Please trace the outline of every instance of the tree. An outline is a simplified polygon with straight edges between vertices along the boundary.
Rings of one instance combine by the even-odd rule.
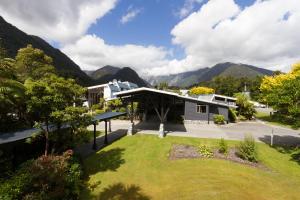
[[[251,91],[250,92],[251,99],[258,101],[260,100],[260,92],[259,88],[262,80],[262,76],[250,77],[242,77],[222,76],[218,76],[213,79],[213,80],[205,82],[200,83],[200,87],[201,86],[209,87],[214,89],[216,94],[219,94],[229,96],[234,96],[234,94],[245,91],[244,90],[246,84],[247,87],[247,91]]]
[[[195,95],[210,94],[214,94],[215,90],[211,88],[205,87],[194,87],[190,89],[189,92],[190,94]]]
[[[106,107],[107,105],[106,110],[113,110],[120,109],[123,105],[122,101],[119,99],[116,99],[108,101]]]
[[[250,120],[256,112],[256,111],[253,104],[251,102],[250,103],[248,98],[245,94],[239,93],[234,96],[237,98],[236,103],[238,107],[237,109],[238,113],[238,115],[241,115],[245,117],[245,118]]]
[[[18,81],[16,74],[15,63],[14,59],[4,57],[6,53],[1,53],[1,52],[5,51],[0,47],[0,84],[0,124],[1,130],[7,130],[11,128],[9,124],[13,121],[21,120],[24,113],[24,100],[25,88],[22,83]]]
[[[169,87],[167,82],[162,82],[157,85],[157,89],[163,90],[167,90],[168,88]]]
[[[88,114],[87,113],[88,109],[85,107],[78,107],[70,106],[68,107],[67,107],[63,110],[58,110],[51,113],[51,121],[55,123],[56,125],[60,126],[62,123],[67,124],[69,125],[72,131],[72,134],[76,134],[77,132],[80,128],[84,128],[91,124],[92,116]]]
[[[48,153],[49,147],[49,125],[52,123],[57,123],[60,118],[63,122],[63,116],[58,117],[55,113],[56,112],[65,110],[68,107],[75,105],[81,105],[82,101],[81,96],[85,93],[85,89],[75,83],[74,79],[65,79],[56,75],[52,75],[39,80],[26,79],[25,83],[26,91],[27,102],[26,100],[28,111],[38,123],[38,126],[42,129],[45,134],[46,141],[45,148],[45,155],[49,154]]]
[[[32,45],[29,45],[25,48],[21,48],[18,52],[16,56],[16,67],[19,77],[19,78],[23,83],[27,78],[31,78],[35,80],[42,78],[46,76],[51,75],[56,73],[55,69],[52,64],[52,58],[46,55],[42,50],[38,49],[32,47]]]
[[[262,81],[260,88],[260,90],[262,93],[263,101],[274,108],[276,110],[280,113],[285,115],[289,114],[289,109],[293,106],[298,105],[299,99],[297,98],[298,92],[297,88],[293,87],[298,84],[298,80],[300,76],[300,64],[296,64],[294,65],[293,66],[292,71],[286,74],[282,74],[271,76],[265,76]]]

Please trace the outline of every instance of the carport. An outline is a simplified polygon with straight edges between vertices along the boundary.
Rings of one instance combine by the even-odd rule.
[[[36,134],[40,134],[41,133],[41,129],[37,128],[32,128],[30,129],[26,129],[13,132],[5,133],[1,133],[0,136],[0,145],[19,141],[24,140],[33,136]],[[96,149],[96,126],[98,122],[104,121],[105,123],[105,138],[104,143],[106,144],[108,143],[107,136],[107,131],[108,133],[107,127],[107,123],[111,123],[109,121],[114,118],[116,118],[127,114],[124,112],[107,112],[105,113],[99,114],[94,116],[92,122],[94,126],[94,136],[93,149]],[[54,125],[50,125],[49,130],[51,132],[56,130],[56,126]],[[61,128],[65,128],[69,127],[68,124],[64,124]]]
[[[110,120],[114,118],[116,118],[127,114],[124,112],[107,112],[105,113],[100,114],[96,115],[93,119],[94,133],[93,146],[91,147],[95,150],[97,149],[96,138],[96,126],[99,122],[104,121],[105,123],[105,129],[104,144],[108,144],[108,141],[107,136],[108,130],[107,123],[110,123]]]
[[[134,89],[115,93],[116,97],[120,98],[122,102],[126,105],[131,104],[131,109],[129,113],[131,119],[131,123],[128,129],[128,135],[132,134],[134,128],[133,117],[133,102],[138,102],[140,111],[143,115],[143,121],[145,121],[148,112],[152,111],[155,116],[155,118],[159,120],[159,137],[165,137],[165,127],[166,119],[170,117],[178,116],[183,117],[185,123],[205,123],[209,124],[213,119],[215,115],[224,115],[224,120],[228,122],[228,113],[230,107],[235,108],[237,106],[233,106],[226,103],[222,103],[204,99],[195,97],[185,96],[172,92],[161,90],[144,87]]]
[[[133,116],[133,102],[138,102],[143,112],[143,119],[145,119],[147,114],[150,110],[154,109],[155,113],[158,118],[160,123],[159,130],[159,137],[164,137],[165,128],[164,126],[167,116],[171,109],[173,107],[180,104],[184,104],[184,100],[176,93],[165,91],[148,88],[139,88],[135,89],[121,92],[115,93],[115,95],[120,98],[122,102],[126,105],[130,105],[131,110],[129,111],[131,122],[130,126],[128,130],[128,134],[131,135],[134,129]]]

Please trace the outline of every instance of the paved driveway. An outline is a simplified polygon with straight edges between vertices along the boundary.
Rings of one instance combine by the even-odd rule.
[[[221,138],[235,140],[239,140],[243,139],[245,134],[252,134],[256,140],[261,142],[270,143],[270,139],[272,131],[274,135],[274,144],[280,144],[291,145],[300,144],[300,131],[296,131],[291,129],[265,124],[262,122],[242,122],[238,123],[234,123],[226,125],[218,126],[212,123],[210,124],[187,124],[183,125],[177,124],[166,124],[165,128],[167,135],[176,136],[194,137],[205,138]],[[159,123],[150,122],[144,123],[135,122],[137,131],[142,134],[158,134]],[[111,125],[113,131],[120,129],[127,129],[129,126],[129,121],[121,120],[112,120]],[[97,128],[100,130],[104,130],[104,123],[100,123]]]

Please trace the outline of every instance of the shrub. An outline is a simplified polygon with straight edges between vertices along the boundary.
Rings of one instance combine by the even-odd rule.
[[[247,119],[242,115],[241,115],[237,118],[241,121],[246,121]]]
[[[212,88],[204,87],[194,87],[190,89],[189,93],[192,95],[199,95],[208,94],[212,94],[216,91]]]
[[[81,178],[82,174],[80,165],[77,160],[73,158],[71,150],[65,152],[62,156],[56,156],[52,155],[39,157],[38,159],[29,161],[22,165],[20,169],[8,180],[0,184],[0,199],[55,199],[77,199],[79,195],[80,190],[82,183]]]
[[[201,145],[200,147],[199,145],[199,152],[202,157],[208,158],[212,158],[213,157],[213,153],[210,149],[210,148],[205,145]]]
[[[237,118],[236,111],[232,109],[229,109],[228,114],[229,121],[234,123],[235,121],[236,123]]]
[[[21,165],[20,167],[9,180],[1,180],[0,183],[0,199],[21,199],[22,196],[24,191],[29,191],[31,186],[32,181],[32,177],[30,171],[28,170],[29,168],[32,164],[33,160],[29,160]]]
[[[219,153],[227,154],[228,152],[228,146],[225,140],[223,139],[225,138],[221,138],[221,139],[219,143],[219,151],[218,149]]]
[[[238,110],[238,114],[244,116],[246,119],[251,120],[256,112],[256,111],[253,104],[249,101],[249,97],[245,96],[247,95],[240,93],[238,93],[234,96],[237,98],[236,103],[238,107],[237,110]]]
[[[95,104],[91,106],[91,109],[94,111],[100,109],[101,109],[101,108],[100,104]]]
[[[237,155],[241,158],[245,160],[247,160],[251,162],[256,162],[258,161],[257,156],[257,149],[255,141],[252,135],[246,135],[244,139],[245,140],[241,142],[237,148]]]
[[[105,112],[105,110],[103,109],[96,109],[95,112],[97,114],[101,114]]]
[[[214,123],[217,124],[224,124],[225,119],[223,115],[214,115],[214,119],[213,117],[214,121]]]

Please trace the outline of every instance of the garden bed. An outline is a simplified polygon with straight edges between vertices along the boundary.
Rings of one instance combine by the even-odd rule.
[[[170,151],[169,158],[170,160],[187,159],[203,158],[207,158],[208,157],[202,156],[199,152],[198,147],[190,145],[180,144],[173,144]],[[237,152],[236,148],[229,148],[227,154],[225,154],[219,153],[218,149],[214,149],[212,150],[213,156],[212,158],[227,160],[233,162],[242,164],[258,168],[265,170],[269,170],[266,166],[261,163],[257,162],[251,162],[243,159],[237,156],[236,152]]]

